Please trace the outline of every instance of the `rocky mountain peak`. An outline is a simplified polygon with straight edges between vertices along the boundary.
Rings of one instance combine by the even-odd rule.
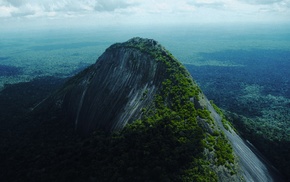
[[[116,48],[121,46],[124,47],[133,47],[142,49],[157,50],[157,49],[164,50],[164,49],[161,44],[159,44],[156,40],[152,39],[142,38],[138,37],[134,37],[123,43],[117,43],[111,46],[110,48]]]
[[[141,112],[143,108],[154,107],[154,102],[155,95],[159,92],[163,82],[169,75],[169,71],[170,63],[181,66],[173,56],[169,53],[156,41],[152,39],[145,39],[136,37],[129,40],[123,43],[117,43],[109,47],[98,59],[95,64],[86,69],[68,81],[64,88],[59,91],[58,97],[60,101],[57,103],[63,103],[62,106],[66,111],[71,121],[73,121],[77,130],[85,134],[89,133],[97,129],[101,129],[107,131],[117,131],[122,129],[127,123],[131,123],[140,118],[145,113]]]

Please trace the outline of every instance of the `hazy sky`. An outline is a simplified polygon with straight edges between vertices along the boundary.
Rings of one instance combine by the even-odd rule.
[[[0,29],[36,27],[45,26],[76,26],[83,25],[92,26],[115,25],[136,25],[143,24],[147,25],[162,24],[190,23],[203,22],[209,23],[216,22],[220,23],[227,22],[266,22],[273,23],[290,21],[290,0],[0,0]]]

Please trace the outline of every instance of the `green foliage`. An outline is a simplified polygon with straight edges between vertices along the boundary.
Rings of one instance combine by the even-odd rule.
[[[207,133],[206,138],[204,141],[204,145],[209,151],[210,152],[214,154],[214,160],[216,165],[219,166],[224,166],[229,170],[231,171],[231,174],[236,174],[235,161],[235,159],[231,145],[226,138],[224,134],[217,131],[215,131],[212,135],[208,134]]]
[[[220,135],[217,139],[216,141],[215,150],[215,154],[218,160],[217,159],[217,164],[220,165],[225,165],[227,163],[234,163],[234,157],[232,153],[232,148],[230,144],[228,142],[224,135]]]
[[[221,109],[216,105],[214,103],[211,99],[210,102],[213,107],[217,113],[221,116],[223,116],[223,113]]]
[[[202,155],[203,147],[201,141],[203,138],[202,130],[193,122],[184,123],[179,121],[179,118],[176,112],[172,112],[168,109],[161,110],[153,116],[142,121],[140,120],[131,124],[124,128],[124,130],[114,139],[117,139],[116,144],[123,145],[122,151],[127,151],[127,153],[134,153],[134,156],[130,155],[129,158],[120,159],[126,161],[126,165],[133,166],[134,169],[139,169],[135,175],[147,180],[153,180],[157,181],[165,177],[173,181],[181,181],[180,177],[184,172],[185,167],[195,165],[191,162],[193,157],[197,157]],[[149,172],[144,174],[140,169],[145,169]],[[119,169],[127,168],[127,166],[118,166]],[[154,179],[150,173],[156,173],[158,167],[158,174],[153,175]],[[127,179],[125,174],[123,177],[127,180],[131,180],[129,175]]]
[[[222,118],[222,122],[225,129],[229,131],[230,129],[228,125],[228,121],[224,118]]]
[[[209,119],[210,117],[210,112],[208,110],[204,109],[199,109],[197,110],[198,116],[199,116],[204,119]]]
[[[217,174],[212,171],[209,166],[210,166],[210,163],[203,160],[195,160],[195,164],[197,164],[197,165],[186,170],[184,175],[182,177],[182,181],[187,182],[197,181],[200,182],[213,182],[218,181],[218,177]]]

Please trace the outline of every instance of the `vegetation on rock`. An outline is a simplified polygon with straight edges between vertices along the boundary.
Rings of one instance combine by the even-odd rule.
[[[216,170],[217,166],[229,170],[229,176],[237,174],[235,166],[236,162],[231,146],[221,130],[216,127],[208,111],[203,108],[198,108],[192,100],[198,101],[201,91],[184,67],[166,50],[153,40],[134,38],[125,43],[112,45],[109,49],[115,49],[128,47],[140,50],[145,54],[149,54],[153,60],[163,65],[166,71],[166,77],[150,106],[142,109],[142,117],[134,122],[125,126],[123,130],[111,134],[100,131],[96,131],[86,138],[78,137],[73,131],[74,126],[63,117],[62,110],[49,110],[49,112],[37,113],[28,116],[26,120],[29,126],[35,125],[34,130],[23,132],[22,137],[27,138],[22,142],[16,142],[13,148],[16,152],[2,154],[7,157],[2,166],[11,170],[18,165],[16,174],[10,171],[4,174],[7,179],[20,180],[47,181],[151,181],[219,181],[219,176]],[[204,121],[214,132],[207,132],[199,123]],[[147,97],[148,91],[144,91],[142,98]]]
[[[289,69],[290,65],[287,59],[290,55],[289,50],[269,49],[254,49],[244,50],[228,50],[210,53],[201,53],[198,61],[202,66],[185,65],[195,79],[199,84],[205,94],[217,104],[224,112],[226,117],[235,127],[243,137],[251,143],[280,171],[285,175],[288,181],[290,180],[290,157],[289,153],[290,149],[290,91],[289,82],[290,74]],[[215,65],[208,64],[207,60],[215,60]],[[230,65],[224,65],[226,60]]]

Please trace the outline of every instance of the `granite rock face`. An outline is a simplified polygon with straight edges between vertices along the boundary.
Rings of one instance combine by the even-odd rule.
[[[74,122],[76,130],[82,133],[89,133],[96,129],[100,129],[111,132],[121,130],[127,124],[141,117],[142,114],[141,109],[148,106],[152,103],[155,94],[160,87],[165,77],[165,69],[162,63],[156,61],[154,57],[148,53],[129,45],[141,45],[155,49],[164,49],[156,41],[149,39],[133,38],[127,42],[120,44],[115,44],[108,48],[98,59],[96,63],[71,79],[64,87],[61,92],[63,96],[62,104],[68,114],[70,120]]]

